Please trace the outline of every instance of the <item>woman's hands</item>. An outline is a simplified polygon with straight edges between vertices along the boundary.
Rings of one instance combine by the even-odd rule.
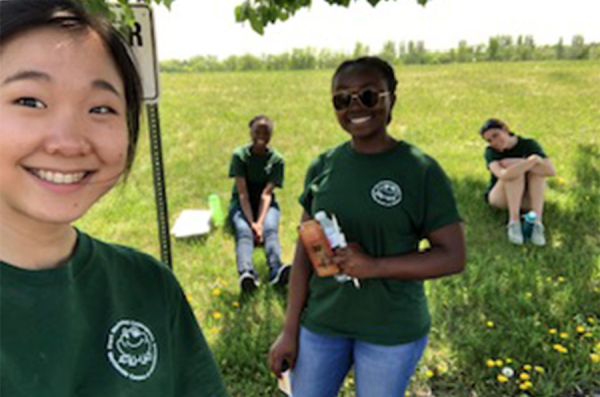
[[[374,258],[366,255],[358,243],[351,243],[345,248],[340,248],[335,250],[332,262],[340,267],[340,270],[346,275],[357,278],[366,278],[377,277],[376,271],[377,269]]]
[[[298,350],[298,343],[297,336],[292,335],[283,331],[272,345],[269,354],[269,365],[272,372],[280,379],[282,372],[295,366]]]
[[[253,221],[250,225],[254,235],[255,242],[259,244],[263,242],[263,227],[262,223],[254,222]]]

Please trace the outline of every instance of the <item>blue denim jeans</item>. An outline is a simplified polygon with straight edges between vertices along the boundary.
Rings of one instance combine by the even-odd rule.
[[[236,258],[238,273],[240,274],[246,271],[250,271],[257,276],[252,260],[252,255],[254,248],[254,236],[249,223],[240,208],[233,208],[230,215],[235,230],[236,240]],[[268,264],[270,268],[278,268],[281,264],[281,249],[278,236],[278,232],[280,216],[280,212],[279,208],[275,206],[271,206],[268,210],[263,225],[263,242]]]
[[[389,346],[372,344],[344,337],[334,337],[318,334],[301,327],[299,339],[299,350],[296,364],[291,374],[292,397],[335,397],[339,390],[344,379],[353,364],[357,397],[403,397],[411,377],[414,372],[427,344],[427,336],[411,343]]]

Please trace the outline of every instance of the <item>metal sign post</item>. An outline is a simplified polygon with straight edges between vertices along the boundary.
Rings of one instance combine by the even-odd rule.
[[[146,101],[146,111],[147,115],[154,186],[161,254],[161,260],[172,269],[172,259],[169,229],[167,200],[163,161],[158,105],[159,93],[159,72],[155,47],[153,18],[151,8],[144,4],[131,4],[135,17],[135,22],[129,36],[130,44],[136,57],[142,80],[144,101]]]

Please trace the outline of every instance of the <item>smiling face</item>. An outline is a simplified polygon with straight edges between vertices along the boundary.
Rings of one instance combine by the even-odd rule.
[[[487,142],[491,148],[499,152],[505,151],[507,149],[511,147],[512,141],[512,136],[507,130],[500,128],[492,128],[487,130],[482,134],[482,138]]]
[[[361,103],[355,95],[346,109],[335,110],[338,121],[344,130],[350,133],[354,139],[365,139],[385,135],[389,116],[396,97],[391,93],[387,95],[379,96],[375,107],[368,107]],[[382,73],[375,68],[362,65],[354,65],[342,70],[333,80],[332,91],[333,96],[340,93],[357,95],[366,90],[372,90],[377,93],[390,91]]]
[[[272,134],[272,128],[269,122],[265,119],[260,119],[255,121],[252,125],[250,132],[253,145],[254,149],[260,152],[265,151],[270,141]]]
[[[126,107],[123,84],[112,59],[99,36],[91,30],[66,31],[53,26],[30,30],[3,42],[0,54],[0,216],[4,222],[34,222],[46,224],[69,224],[80,217],[116,183],[125,168],[128,142]]]

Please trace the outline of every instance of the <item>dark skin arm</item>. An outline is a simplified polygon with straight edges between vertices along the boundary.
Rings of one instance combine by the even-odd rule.
[[[295,255],[293,260],[289,285],[288,300],[284,325],[283,330],[271,347],[269,354],[269,362],[270,368],[275,375],[280,379],[282,371],[282,365],[284,361],[288,364],[290,368],[294,368],[298,350],[298,341],[300,326],[300,317],[305,306],[308,295],[308,284],[313,271],[312,266],[307,255],[302,242],[298,239],[296,243]],[[301,219],[301,223],[311,218],[310,217],[305,211]]]
[[[261,194],[261,201],[259,206],[258,215],[258,219],[251,224],[252,229],[255,234],[256,238],[259,242],[263,242],[263,226],[266,215],[271,203],[273,194],[273,190],[275,189],[275,185],[270,181],[265,187]]]
[[[392,257],[378,258],[371,257],[364,253],[359,245],[352,242],[347,248],[336,250],[333,259],[334,263],[338,264],[345,274],[361,279],[376,278],[385,278],[409,280],[419,280],[437,278],[461,272],[465,268],[466,252],[463,229],[461,223],[454,223],[426,235],[432,247],[424,252],[415,252]]]

